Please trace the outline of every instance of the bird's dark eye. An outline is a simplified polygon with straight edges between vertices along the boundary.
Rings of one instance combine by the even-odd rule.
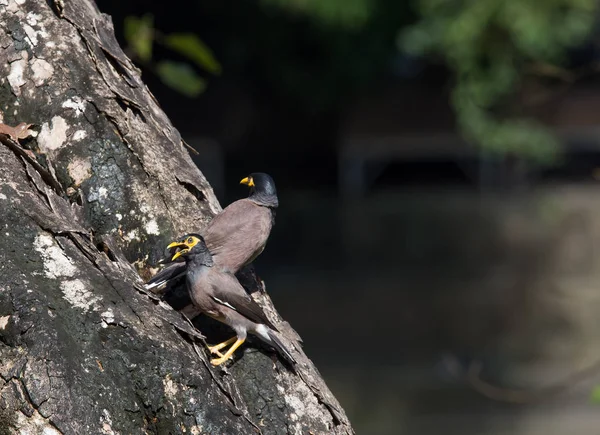
[[[191,237],[189,237],[187,241],[188,244],[192,244],[193,242],[193,238]]]

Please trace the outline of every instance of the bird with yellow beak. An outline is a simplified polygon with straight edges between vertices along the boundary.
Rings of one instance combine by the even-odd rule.
[[[208,347],[211,353],[216,354],[219,358],[212,359],[211,364],[217,366],[228,360],[239,346],[243,344],[249,332],[276,349],[288,362],[295,364],[295,360],[289,351],[276,335],[277,330],[260,307],[244,289],[233,274],[225,271],[217,265],[207,246],[203,237],[198,234],[187,234],[180,239],[170,244],[168,249],[177,249],[171,260],[175,261],[180,257],[185,260],[187,290],[193,304],[199,311],[227,325],[235,331],[236,335],[227,341]],[[230,345],[228,350],[224,354],[220,351]]]
[[[211,252],[214,264],[222,271],[235,274],[244,266],[252,262],[264,249],[274,223],[275,211],[278,206],[278,199],[274,181],[267,173],[256,172],[242,179],[239,183],[249,187],[249,197],[233,202],[214,218],[202,232],[208,248]],[[182,276],[186,273],[185,264],[178,262],[170,265],[157,274],[146,283],[146,289],[151,290],[161,287],[170,281]]]

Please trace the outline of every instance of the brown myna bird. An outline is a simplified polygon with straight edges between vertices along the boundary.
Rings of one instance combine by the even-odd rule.
[[[243,344],[249,332],[276,349],[286,360],[294,364],[294,358],[275,334],[277,330],[274,325],[270,322],[260,307],[244,289],[234,275],[218,268],[202,236],[197,234],[189,234],[179,240],[170,244],[168,249],[175,248],[179,249],[173,257],[173,261],[181,256],[185,261],[187,288],[193,304],[197,309],[216,320],[229,326],[235,331],[236,336],[222,343],[209,347],[210,352],[220,357],[210,361],[213,365],[217,366],[228,360],[239,346]],[[223,355],[220,350],[230,345],[231,346]]]
[[[278,199],[274,181],[267,173],[253,173],[239,182],[250,187],[249,197],[233,202],[214,218],[203,232],[206,243],[212,255],[214,264],[221,270],[234,274],[244,266],[252,262],[264,249],[274,223],[275,210],[278,206]],[[158,273],[146,283],[146,289],[156,288],[186,273],[185,263],[179,262],[170,265]]]

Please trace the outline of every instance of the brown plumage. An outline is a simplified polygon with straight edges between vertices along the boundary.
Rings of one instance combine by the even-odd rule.
[[[241,199],[231,204],[213,219],[203,234],[208,248],[212,254],[214,262],[229,272],[235,273],[243,266],[253,261],[264,249],[273,225],[273,216],[270,208],[260,205],[249,199]]]
[[[252,262],[264,249],[274,223],[275,210],[278,206],[278,200],[274,182],[269,175],[262,173],[254,173],[240,182],[249,186],[250,192],[248,197],[234,202],[227,207],[211,221],[203,233],[207,246],[212,254],[215,265],[223,271],[236,274],[243,266]],[[163,285],[172,280],[182,276],[186,273],[185,264],[180,262],[171,264],[157,274],[146,283],[146,288],[150,290]]]
[[[234,275],[217,267],[202,237],[197,234],[190,234],[178,241],[172,243],[169,247],[181,249],[174,255],[173,259],[181,257],[185,259],[185,266],[187,270],[186,279],[187,288],[194,307],[216,320],[229,326],[235,331],[236,336],[222,343],[209,347],[210,351],[220,357],[210,361],[214,365],[219,365],[228,360],[239,346],[245,341],[248,331],[277,350],[288,362],[295,363],[293,356],[274,333],[278,331],[266,316],[261,308],[243,288]],[[221,354],[220,350],[231,344],[231,346],[225,354]]]

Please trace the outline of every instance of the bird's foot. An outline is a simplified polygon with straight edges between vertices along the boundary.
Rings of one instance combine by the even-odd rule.
[[[216,346],[207,346],[207,347],[211,354],[214,354],[222,358],[223,356],[223,354],[219,351],[220,349],[219,345],[214,345]]]
[[[233,338],[213,347],[219,347],[215,350],[218,350],[228,345],[235,340],[235,342],[227,351],[224,355],[219,358],[211,360],[211,364],[214,366],[220,365],[229,359],[233,354],[238,347],[244,343],[246,337],[242,338],[233,337]]]
[[[223,354],[219,351],[222,349],[228,346],[236,341],[237,337],[233,337],[221,343],[211,346],[207,346],[207,347],[211,354],[214,354],[222,358]]]
[[[222,364],[228,360],[231,357],[226,355],[224,356],[219,357],[221,358],[213,359],[210,361],[213,366],[218,366]]]

